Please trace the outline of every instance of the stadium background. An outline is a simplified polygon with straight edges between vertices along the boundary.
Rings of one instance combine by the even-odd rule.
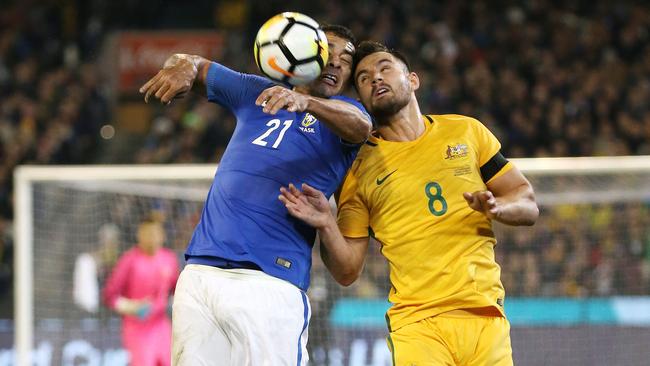
[[[359,39],[376,39],[405,51],[424,83],[418,93],[423,112],[458,113],[477,117],[501,139],[506,157],[650,155],[650,7],[642,2],[576,1],[335,1],[308,3],[300,1],[200,1],[52,0],[42,1],[2,2],[0,17],[0,320],[0,350],[11,348],[13,305],[12,172],[18,164],[193,163],[218,162],[235,124],[228,112],[192,96],[165,107],[156,103],[144,104],[135,91],[171,52],[186,47],[241,71],[256,72],[252,58],[252,41],[260,23],[283,10],[299,10],[323,22],[339,23],[351,27]],[[521,321],[513,314],[513,343],[515,355],[526,364],[542,362],[522,354],[536,348],[550,354],[560,345],[575,342],[577,355],[565,350],[567,364],[598,363],[606,352],[632,352],[625,364],[641,364],[639,352],[650,339],[643,316],[624,331],[608,322],[595,326],[589,309],[620,299],[644,300],[650,293],[650,202],[640,200],[630,203],[544,206],[540,220],[533,229],[499,230],[498,260],[502,266],[502,278],[510,301],[523,301],[536,316]],[[360,309],[350,298],[371,300],[363,303],[380,312],[389,284],[384,261],[374,252],[359,282],[344,290],[331,283],[319,260],[315,260],[311,296],[315,316],[310,335],[315,360],[325,359],[317,347],[355,338],[367,341],[344,345],[347,359],[353,347],[372,365],[374,341],[383,330],[379,324],[372,331],[354,333],[358,325],[337,311]],[[181,253],[197,217],[189,212],[167,244]],[[120,251],[132,243],[131,215],[115,223],[121,231]],[[647,302],[635,311],[650,314]],[[110,270],[110,258],[103,270]]]

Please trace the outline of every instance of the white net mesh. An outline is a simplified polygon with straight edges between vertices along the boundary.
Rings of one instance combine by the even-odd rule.
[[[530,160],[517,162],[535,187],[541,210],[540,221],[532,228],[496,227],[498,242],[496,250],[507,294],[506,309],[512,324],[512,343],[516,365],[642,365],[650,358],[650,220],[650,157],[631,169],[621,162],[607,163],[591,159],[593,167],[585,170],[583,160],[549,162]],[[117,256],[135,242],[134,234],[139,221],[153,214],[165,222],[167,245],[181,256],[199,216],[214,167],[205,167],[205,178],[176,180],[158,179],[152,172],[149,179],[81,179],[34,181],[32,194],[34,289],[34,338],[37,358],[50,359],[55,364],[119,365],[126,361],[120,348],[119,319],[99,302],[88,276],[79,273],[80,261],[94,260],[99,289]],[[343,288],[334,283],[315,251],[310,296],[313,311],[309,346],[313,365],[391,365],[391,359],[384,339],[386,332],[383,314],[389,304],[385,300],[390,287],[386,263],[374,242],[361,278],[349,288]],[[75,301],[75,286],[79,290]]]
[[[163,222],[167,237],[165,245],[178,253],[179,263],[183,263],[182,253],[199,218],[210,180],[188,182],[156,181],[103,181],[72,181],[38,182],[33,185],[34,258],[34,338],[38,350],[51,349],[51,364],[119,365],[126,362],[125,353],[120,350],[120,321],[117,315],[107,309],[100,298],[101,290],[119,256],[136,243],[136,231],[140,222],[151,217]]]

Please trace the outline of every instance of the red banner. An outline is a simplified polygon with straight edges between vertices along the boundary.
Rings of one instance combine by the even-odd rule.
[[[175,53],[183,53],[199,55],[213,60],[221,58],[223,43],[223,37],[218,32],[184,32],[180,31],[174,32],[166,31],[162,32],[126,32],[119,35],[117,41],[119,82],[118,91],[129,93],[134,92],[160,69],[168,57]]]

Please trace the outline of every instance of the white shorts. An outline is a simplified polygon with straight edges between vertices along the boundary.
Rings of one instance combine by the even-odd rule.
[[[308,360],[306,345],[308,334],[307,329],[311,312],[306,294],[290,283],[256,270],[240,269],[223,269],[204,265],[188,264],[183,270],[177,282],[173,304],[172,325],[172,366],[227,366],[259,366],[306,365]]]

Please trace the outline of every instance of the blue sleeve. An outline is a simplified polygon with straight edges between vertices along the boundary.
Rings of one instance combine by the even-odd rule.
[[[248,102],[253,102],[263,90],[274,85],[272,82],[265,78],[259,76],[237,72],[226,67],[216,62],[212,62],[208,71],[206,83],[206,89],[208,100],[216,103],[233,111],[235,111]]]

